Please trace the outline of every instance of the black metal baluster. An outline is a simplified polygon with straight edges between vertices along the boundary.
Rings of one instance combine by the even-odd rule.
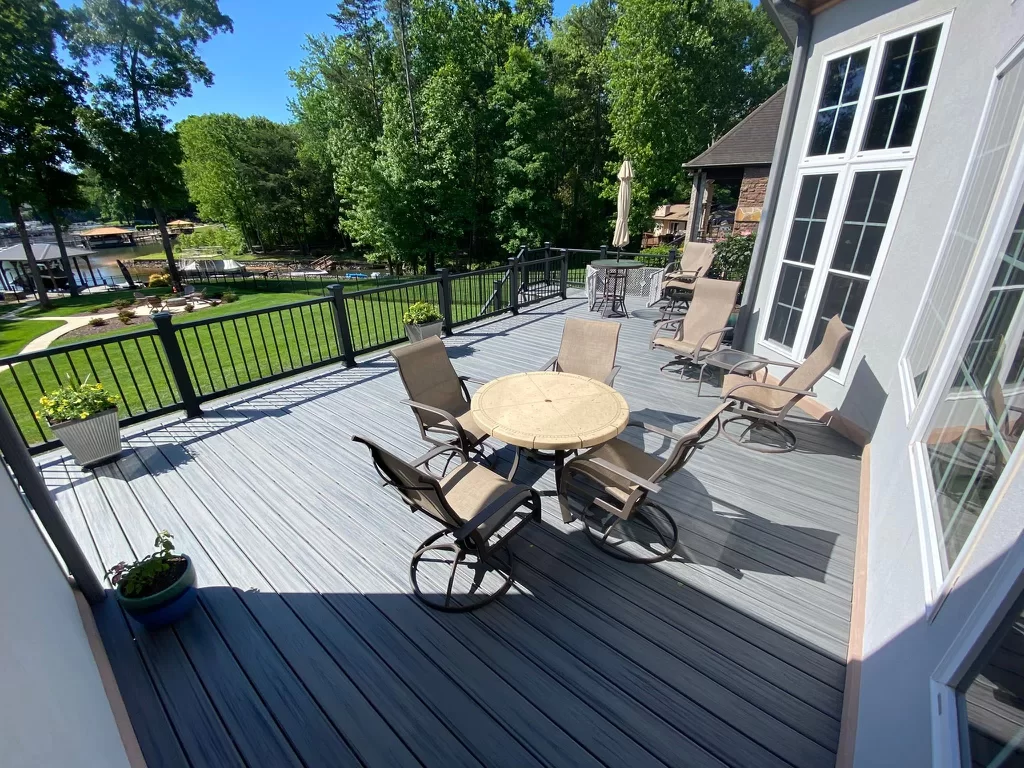
[[[193,326],[192,328],[197,348],[199,349],[200,355],[207,373],[207,380],[209,384],[209,392],[211,393],[216,390],[212,373],[199,336],[197,326]],[[205,394],[200,386],[200,390],[199,394]]]
[[[172,382],[168,374],[164,360],[163,352],[157,345],[155,336],[150,335],[148,339],[150,342],[153,353],[159,363],[169,395],[171,405],[180,401],[180,394]],[[190,374],[192,380],[194,381],[194,374]]]
[[[227,388],[227,379],[224,370],[219,350],[212,332],[212,323],[205,326],[210,341],[221,377],[221,386],[212,385],[212,392],[216,392],[218,389]]]
[[[297,355],[299,359],[299,367],[305,366],[305,362],[302,355],[302,347],[298,335],[298,330],[297,325],[295,322],[293,307],[289,306],[287,307],[290,325]]]
[[[138,336],[133,337],[133,338],[142,366],[146,373],[147,378],[152,389],[159,406],[163,408],[163,402],[159,392],[154,383],[150,370],[150,365],[147,361],[142,351]]]
[[[126,355],[122,341],[118,340],[116,344],[122,355],[126,369],[128,368],[129,375],[138,396],[142,411],[140,412],[145,413],[148,409],[143,395],[136,379],[134,371],[132,366]]]
[[[242,337],[238,330],[238,318],[232,318],[232,326],[237,340],[240,354],[242,358],[248,381],[250,382],[254,381],[249,366],[248,356],[243,346],[243,342]],[[261,373],[258,369],[257,374],[257,379],[261,378]],[[255,354],[255,350],[253,350],[253,354]]]
[[[281,338],[286,350],[288,354],[289,365],[289,369],[294,369],[295,367],[290,344],[287,337],[287,327],[284,320],[283,311],[277,309],[276,313],[281,327]]]
[[[46,434],[42,425],[39,419],[36,415],[36,410],[26,393],[18,375],[16,368],[21,364],[11,365],[9,369],[21,396],[39,432],[41,441],[46,441]]]
[[[311,364],[313,363],[312,354],[312,345],[309,337],[309,333],[303,310],[305,306],[300,306],[295,308],[298,312],[300,321],[301,321],[308,355]]]
[[[258,378],[262,379],[263,377],[262,368],[260,364],[260,358],[258,354],[251,328],[250,320],[255,318],[258,322],[259,315],[254,316],[246,316],[243,320],[249,338],[255,365],[256,365],[257,369]]]

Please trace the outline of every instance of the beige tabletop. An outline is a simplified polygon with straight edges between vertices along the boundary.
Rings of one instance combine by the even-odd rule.
[[[625,399],[614,389],[594,379],[574,374],[547,371],[515,374],[496,379],[482,386],[472,397],[471,410],[476,422],[492,436],[508,444],[531,449],[564,451],[600,445],[621,433],[628,424],[629,409]]]

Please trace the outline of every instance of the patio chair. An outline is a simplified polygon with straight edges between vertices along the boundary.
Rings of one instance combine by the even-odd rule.
[[[576,318],[567,318],[564,323],[560,346],[558,354],[545,363],[541,370],[547,370],[579,374],[602,382],[611,386],[620,368],[615,363],[620,324],[616,322],[598,321]]]
[[[714,257],[713,243],[691,242],[686,245],[676,268],[671,271],[667,270],[662,280],[660,300],[666,302],[662,309],[658,322],[680,315],[688,307],[696,280],[706,276],[712,265]]]
[[[412,511],[422,511],[444,527],[425,539],[413,554],[410,565],[410,581],[416,597],[432,608],[450,612],[463,612],[477,609],[493,601],[508,590],[514,579],[514,556],[508,546],[509,540],[531,520],[539,522],[541,518],[541,502],[537,490],[509,482],[490,470],[469,460],[468,455],[463,454],[464,462],[441,478],[423,469],[431,458],[447,450],[447,446],[437,446],[423,456],[410,462],[403,460],[364,437],[353,435],[352,440],[368,446],[376,470],[386,486],[393,486]],[[446,574],[447,581],[442,600],[425,594],[419,584],[420,566],[442,565],[440,578],[429,579],[428,583],[439,585]],[[473,576],[466,594],[453,595],[460,564]],[[497,574],[500,580],[490,591],[480,587],[489,574]],[[445,552],[451,553],[451,559],[438,562]]]
[[[470,396],[465,383],[482,384],[486,382],[456,374],[441,338],[432,336],[421,341],[395,349],[391,353],[397,364],[400,376],[408,396],[402,403],[409,406],[415,415],[423,440],[435,446],[446,446],[450,452],[456,449],[464,455],[474,455],[483,459],[483,444],[489,435],[477,423],[470,410]],[[458,454],[450,453],[449,461]]]
[[[698,450],[717,436],[719,417],[728,406],[721,404],[684,435],[641,422],[630,422],[630,426],[640,428],[673,444],[665,458],[659,458],[620,438],[615,438],[574,458],[564,466],[558,498],[564,515],[568,513],[568,495],[572,487],[598,492],[580,514],[589,539],[597,547],[615,558],[631,562],[652,563],[671,558],[678,541],[678,530],[672,516],[649,496],[661,491],[661,483],[683,467]],[[602,520],[596,520],[586,512],[594,506],[607,514]],[[714,426],[717,431],[708,436]]]
[[[658,322],[650,339],[650,349],[663,348],[675,353],[675,357],[661,367],[661,371],[673,365],[680,365],[680,379],[683,379],[687,366],[692,365],[700,366],[697,382],[702,382],[705,365],[703,361],[709,355],[718,350],[727,331],[731,330],[728,320],[735,307],[740,282],[698,278],[694,284],[690,306],[684,317]],[[660,336],[667,331],[673,331],[673,336]]]
[[[140,304],[144,304],[148,302],[149,296],[141,291],[134,291],[133,294],[133,298],[136,303]]]
[[[750,449],[765,453],[779,453],[791,451],[796,447],[796,435],[783,424],[792,408],[804,397],[817,397],[812,388],[835,364],[852,332],[837,314],[829,320],[821,342],[802,363],[768,361],[752,369],[746,364],[747,374],[743,375],[730,372],[724,376],[721,398],[729,402],[733,415],[723,420],[722,428],[727,438]],[[770,364],[792,368],[776,385],[766,382],[767,369]],[[782,439],[781,445],[751,442],[749,437],[762,430]],[[738,436],[731,434],[725,426],[735,421],[745,421],[749,424]],[[757,372],[764,370],[762,381],[756,378]]]

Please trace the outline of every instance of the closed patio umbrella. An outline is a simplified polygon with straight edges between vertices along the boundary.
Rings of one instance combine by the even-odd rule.
[[[631,162],[627,159],[623,163],[617,176],[620,182],[617,205],[617,220],[612,245],[620,250],[629,243],[628,219],[630,210],[631,198],[631,183],[633,176]]]

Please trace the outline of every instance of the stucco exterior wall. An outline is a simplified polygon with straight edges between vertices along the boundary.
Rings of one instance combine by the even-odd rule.
[[[1007,0],[916,0],[847,0],[815,16],[810,57],[794,129],[794,144],[787,162],[755,311],[759,314],[758,333],[770,308],[772,279],[778,270],[788,203],[796,193],[796,178],[824,56],[880,35],[954,10],[931,105],[905,199],[871,304],[861,316],[862,330],[845,383],[826,378],[816,388],[823,403],[872,434],[866,614],[855,764],[859,766],[930,766],[931,718],[930,676],[968,618],[1012,539],[987,534],[979,552],[975,550],[963,577],[930,624],[925,617],[925,574],[910,464],[909,439],[897,368],[904,341],[914,319],[967,163],[971,145],[997,63],[1024,34],[1024,3]],[[772,358],[779,354],[757,343],[754,351]]]
[[[0,661],[0,763],[7,768],[39,768],[43,766],[127,768],[129,763],[89,645],[73,592],[42,537],[19,498],[6,468],[0,463],[0,585]]]

